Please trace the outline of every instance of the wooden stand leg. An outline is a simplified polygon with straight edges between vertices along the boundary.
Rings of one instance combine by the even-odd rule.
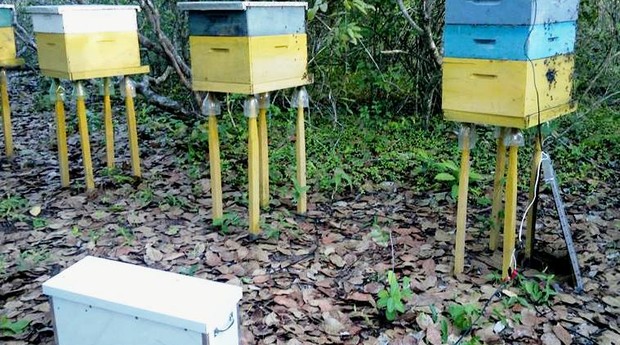
[[[251,234],[256,235],[260,232],[260,177],[259,175],[260,165],[258,127],[257,123],[258,103],[254,97],[249,97],[246,101],[246,107],[245,111],[248,118],[248,171],[249,189],[248,193],[249,201],[249,230]]]
[[[209,116],[208,132],[209,150],[210,173],[211,179],[212,209],[212,217],[213,222],[221,220],[223,216],[223,204],[221,176],[220,149],[219,145],[218,122],[217,117],[214,113]]]
[[[2,117],[5,146],[5,153],[8,158],[12,158],[14,154],[14,150],[12,132],[11,116],[11,112],[8,93],[8,84],[6,72],[3,68],[0,71],[0,90],[2,106]]]
[[[455,255],[454,274],[461,274],[464,269],[464,260],[465,246],[468,192],[468,187],[470,167],[470,127],[463,127],[461,135],[462,135],[461,142],[463,146],[462,150],[459,175],[459,182],[457,208],[457,219],[456,217],[457,226],[455,244]]]
[[[506,198],[505,209],[504,230],[503,253],[502,278],[506,278],[508,276],[509,270],[514,252],[515,244],[516,218],[518,171],[518,145],[513,145],[509,147],[509,157],[507,178],[506,187]]]
[[[68,152],[66,129],[66,118],[64,104],[64,98],[65,96],[64,91],[60,85],[60,80],[54,82],[56,86],[55,95],[56,128],[58,152],[59,167],[61,179],[61,187],[68,187],[70,183],[69,171]]]
[[[501,224],[500,219],[500,211],[502,207],[503,189],[503,179],[505,175],[506,155],[506,147],[504,143],[504,137],[506,133],[506,129],[501,127],[497,144],[496,166],[495,170],[493,190],[492,210],[491,217],[492,222],[489,243],[489,249],[495,251],[497,248]]]
[[[528,205],[532,204],[527,216],[527,228],[526,232],[525,255],[527,259],[531,259],[533,252],[533,248],[535,241],[535,231],[537,208],[538,199],[536,191],[537,191],[539,179],[539,167],[542,157],[542,151],[541,138],[537,135],[536,135],[533,159],[532,160],[532,168],[530,177],[529,198]]]
[[[137,177],[141,177],[141,172],[139,152],[137,129],[134,101],[135,93],[135,88],[129,78],[125,76],[124,81],[126,110],[130,152],[133,175]]]
[[[298,186],[298,199],[297,210],[299,214],[305,214],[307,211],[307,196],[306,165],[306,153],[305,132],[305,128],[304,105],[302,99],[301,91],[300,90],[298,97],[297,126],[296,124],[296,155],[297,169],[296,174]]]
[[[94,176],[92,164],[91,153],[89,138],[88,125],[86,113],[85,98],[85,94],[81,80],[75,83],[77,99],[76,101],[79,131],[82,151],[82,156],[85,173],[85,182],[87,191],[91,191],[95,189],[94,180]]]
[[[114,147],[114,129],[113,124],[111,102],[110,87],[111,83],[110,78],[106,77],[103,81],[104,101],[104,122],[105,130],[106,150],[107,166],[110,170],[115,167]]]
[[[269,208],[269,164],[268,141],[267,109],[268,105],[268,94],[264,93],[264,94],[259,95],[259,105],[258,126],[260,146],[260,204],[262,208]]]

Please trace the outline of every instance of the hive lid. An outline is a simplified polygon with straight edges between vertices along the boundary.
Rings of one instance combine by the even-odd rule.
[[[301,7],[308,8],[307,2],[277,2],[255,1],[208,1],[204,2],[180,2],[176,4],[180,10],[197,11],[227,10],[239,10],[243,11],[250,7]]]
[[[26,12],[32,14],[62,14],[71,12],[84,11],[103,11],[134,10],[140,12],[140,6],[124,5],[60,5],[58,6],[31,6],[27,7]]]
[[[14,5],[8,4],[0,4],[0,9],[9,9],[13,10],[15,9]]]
[[[226,319],[242,297],[242,289],[236,286],[144,267],[88,256],[47,281],[43,285],[43,292],[55,298],[59,298],[94,307],[121,313],[203,333],[207,333]]]

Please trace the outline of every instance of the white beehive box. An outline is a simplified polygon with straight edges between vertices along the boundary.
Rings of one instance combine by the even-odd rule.
[[[57,345],[217,345],[239,344],[238,303],[243,292],[240,287],[177,274],[89,256],[78,262],[43,284],[43,292],[50,297],[54,316]]]

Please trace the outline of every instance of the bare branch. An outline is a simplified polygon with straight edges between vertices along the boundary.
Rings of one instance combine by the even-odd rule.
[[[415,31],[419,34],[424,34],[428,42],[430,48],[433,54],[434,61],[439,65],[441,65],[443,60],[441,52],[437,46],[432,34],[431,23],[431,18],[430,13],[434,4],[433,1],[424,0],[422,6],[423,6],[424,20],[424,25],[422,26],[417,23],[409,13],[403,1],[404,0],[396,0],[401,11],[404,16]]]
[[[169,98],[158,94],[151,89],[151,80],[155,79],[148,76],[144,76],[140,82],[135,82],[136,91],[144,96],[148,103],[152,104],[163,110],[176,115],[183,120],[191,120],[196,118],[197,114],[183,107],[181,103]]]

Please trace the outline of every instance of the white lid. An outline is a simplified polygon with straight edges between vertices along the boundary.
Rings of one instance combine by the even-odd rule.
[[[0,9],[4,8],[8,8],[9,9],[14,10],[15,6],[14,8],[14,5],[8,4],[0,4]]]
[[[207,1],[205,2],[180,2],[176,4],[180,10],[187,10],[191,11],[195,10],[199,11],[220,10],[245,10],[249,7],[301,7],[308,8],[308,2],[278,2],[256,1]]]
[[[69,12],[82,11],[90,11],[131,10],[140,11],[140,6],[124,5],[60,5],[58,6],[30,6],[26,8],[26,13],[37,14],[61,14]]]
[[[208,334],[210,329],[220,326],[235,308],[242,296],[242,288],[236,286],[154,269],[88,256],[47,281],[43,285],[43,292],[55,298],[61,298],[91,306],[114,311]]]

